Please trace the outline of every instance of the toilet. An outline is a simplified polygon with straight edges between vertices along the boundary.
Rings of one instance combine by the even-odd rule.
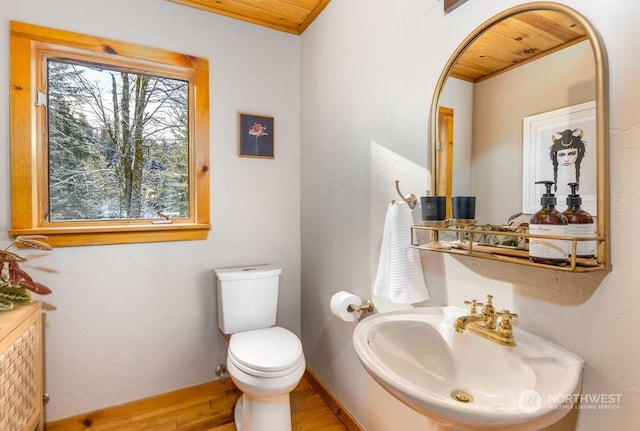
[[[260,266],[227,268],[214,270],[216,278],[218,325],[223,334],[230,335],[226,366],[231,379],[243,393],[235,405],[234,419],[236,431],[291,431],[290,393],[300,382],[306,366],[301,343],[295,334],[284,328],[275,326],[279,281],[281,269],[270,265]]]

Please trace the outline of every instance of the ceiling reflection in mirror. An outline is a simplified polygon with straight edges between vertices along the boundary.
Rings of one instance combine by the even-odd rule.
[[[520,13],[496,23],[480,35],[467,48],[453,66],[450,72],[451,77],[472,82],[478,82],[489,78],[577,43],[588,39],[583,28],[571,18],[563,13],[547,10],[534,10]]]
[[[449,124],[453,131],[438,130],[433,154],[435,165],[435,194],[451,196],[462,195],[476,195],[477,217],[480,222],[502,224],[512,215],[523,211],[523,196],[530,184],[523,184],[523,158],[523,123],[526,118],[593,101],[597,98],[597,69],[592,46],[587,31],[574,17],[558,10],[536,9],[515,13],[498,20],[467,43],[448,68],[441,87],[436,95],[438,109],[447,108],[454,115],[450,123],[434,120],[434,124]],[[584,178],[595,178],[596,136],[586,137],[586,159],[591,158],[590,163],[584,163]],[[563,133],[564,129],[551,132],[540,145],[552,146],[554,132]],[[564,207],[564,195],[558,193],[558,207]],[[553,180],[553,178],[533,178],[537,180]],[[544,162],[552,163],[550,158]]]

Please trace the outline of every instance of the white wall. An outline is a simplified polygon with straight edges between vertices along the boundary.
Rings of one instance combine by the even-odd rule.
[[[302,286],[303,344],[309,365],[357,418],[368,431],[424,429],[428,421],[390,396],[367,375],[354,354],[351,339],[353,326],[331,316],[328,306],[332,293],[347,289],[365,298],[370,298],[377,261],[385,212],[390,201],[398,198],[393,180],[400,180],[402,192],[423,195],[429,187],[427,149],[429,111],[433,90],[440,70],[450,52],[442,52],[439,61],[427,37],[432,15],[442,8],[441,3],[416,0],[393,2],[381,0],[332,1],[302,36]],[[430,285],[433,302],[444,301],[447,294]]]
[[[51,396],[46,415],[49,421],[215,379],[213,368],[225,358],[226,344],[217,329],[212,268],[268,262],[282,266],[279,324],[300,333],[300,188],[299,184],[300,154],[300,38],[164,1],[148,0],[57,0],[0,0],[0,88],[9,88],[9,19],[94,35],[205,57],[210,61],[210,140],[212,229],[206,241],[67,248],[58,248],[46,257],[37,260],[37,265],[56,268],[59,274],[33,273],[34,277],[55,290],[45,301],[57,308],[46,315],[46,390]],[[237,115],[239,111],[273,115],[276,120],[275,160],[237,158]],[[10,223],[9,146],[9,92],[0,92],[0,173],[0,229],[4,243]]]
[[[353,325],[333,319],[327,306],[333,293],[344,288],[369,298],[376,267],[385,210],[389,200],[396,198],[393,179],[402,179],[403,191],[421,194],[429,183],[427,168],[428,108],[439,73],[456,46],[477,26],[505,8],[522,2],[515,0],[469,1],[445,17],[441,1],[335,0],[302,36],[302,315],[303,341],[309,365],[369,431],[430,430],[426,420],[385,393],[366,373],[356,359],[351,343]],[[622,393],[621,410],[581,410],[575,426],[569,420],[555,428],[587,431],[636,429],[640,418],[640,374],[636,371],[640,348],[636,341],[640,332],[640,269],[635,248],[640,236],[636,227],[640,209],[640,183],[637,167],[640,160],[639,95],[640,37],[634,25],[640,6],[635,0],[607,1],[564,0],[590,20],[603,37],[610,65],[612,272],[578,275],[424,252],[425,273],[435,305],[442,300],[457,305],[473,297],[481,299],[488,293],[495,295],[496,303],[521,314],[520,326],[568,348],[585,358],[584,393]]]

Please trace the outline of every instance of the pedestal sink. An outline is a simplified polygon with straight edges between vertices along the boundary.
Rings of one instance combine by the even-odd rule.
[[[493,430],[534,431],[555,423],[569,412],[581,391],[583,359],[548,341],[514,327],[514,335],[517,345],[512,347],[503,346],[471,333],[457,333],[452,326],[456,318],[465,314],[465,310],[452,307],[427,307],[403,311],[375,314],[359,322],[354,331],[353,342],[357,356],[370,375],[389,392],[404,403],[437,422],[459,430],[489,429]]]

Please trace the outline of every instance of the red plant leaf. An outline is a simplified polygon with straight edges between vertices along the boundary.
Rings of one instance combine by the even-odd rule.
[[[24,283],[24,279],[23,282],[20,283],[20,287],[22,287],[35,293],[41,295],[47,295],[53,293],[51,292],[53,291],[43,284],[38,282],[34,282],[32,279],[30,284]]]
[[[9,251],[5,250],[0,250],[0,262],[25,262],[28,260],[27,259]]]
[[[15,261],[11,261],[8,266],[8,270],[9,278],[13,286],[17,286],[18,284],[25,276],[30,278],[27,273],[20,269],[19,264]]]
[[[16,287],[23,288],[30,290],[35,292],[36,289],[38,289],[34,280],[32,279],[27,275],[26,278],[22,278],[16,285]]]
[[[17,262],[12,262],[9,264],[10,268],[9,274],[12,286],[23,288],[27,289],[37,294],[44,295],[52,293],[51,289],[41,283],[35,281],[30,277],[28,273],[19,268]]]
[[[18,262],[25,262],[29,260],[5,249],[0,251],[0,281],[3,287],[16,288],[23,288],[41,295],[47,295],[52,293],[51,289],[41,283],[34,281],[29,274],[20,267]],[[17,236],[13,243],[18,246],[47,251],[52,250],[52,246],[40,240],[46,239],[46,236],[38,235]]]

